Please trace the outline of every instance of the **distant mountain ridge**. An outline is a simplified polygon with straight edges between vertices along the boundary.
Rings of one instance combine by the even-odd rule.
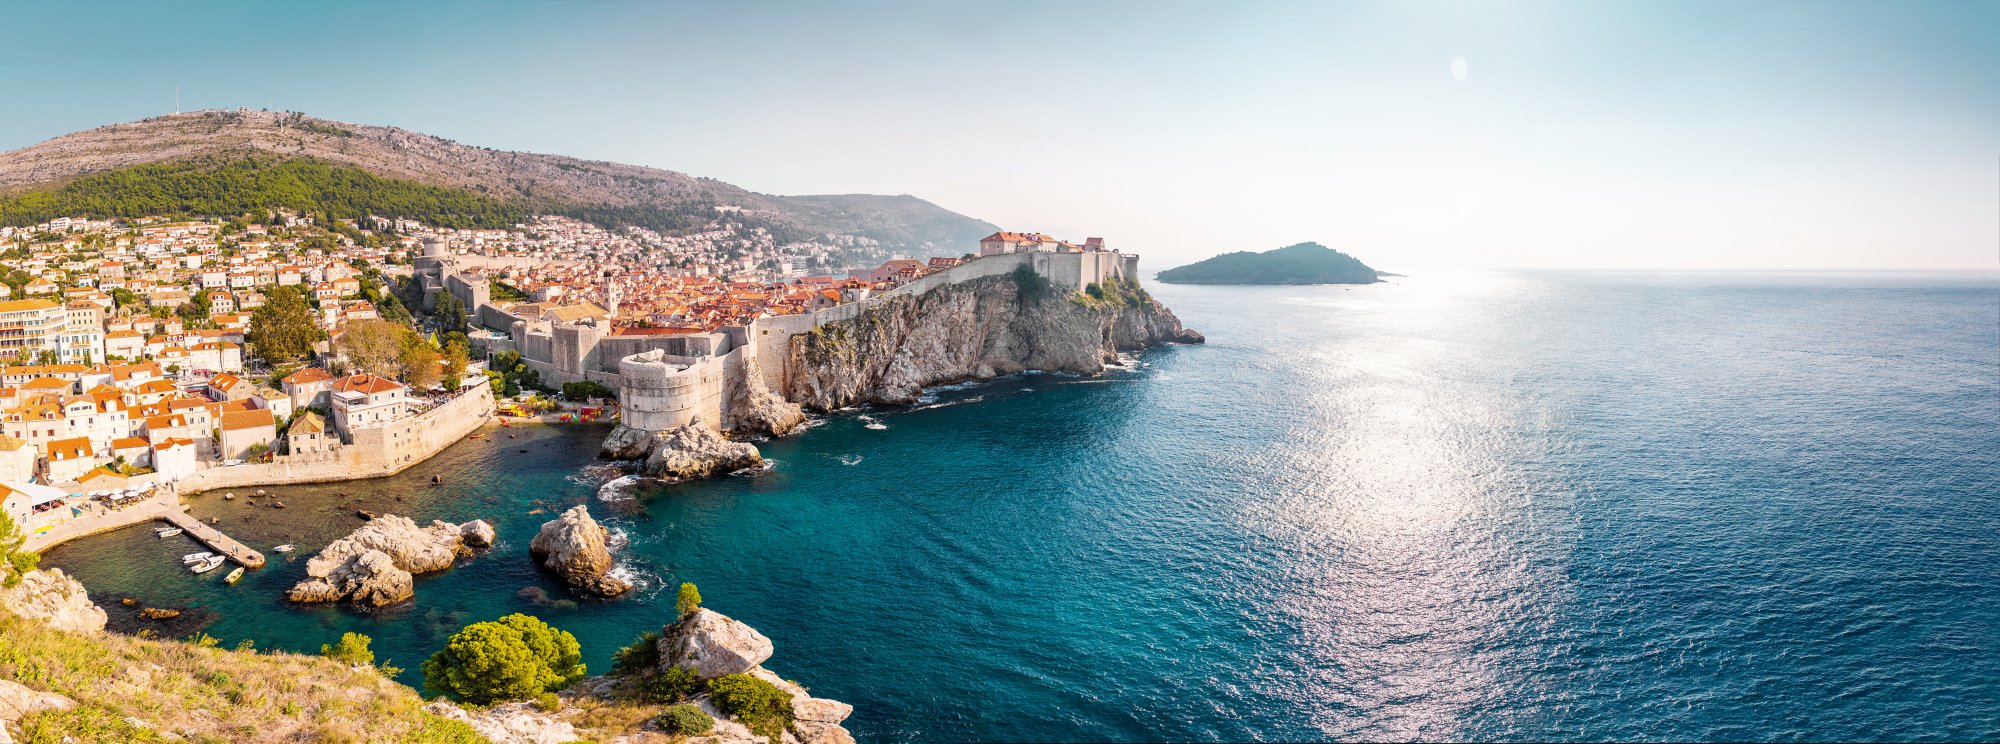
[[[654,217],[734,206],[761,223],[802,236],[826,233],[862,235],[920,255],[924,249],[945,253],[965,250],[998,227],[910,196],[850,195],[784,196],[758,193],[716,180],[653,168],[543,154],[493,150],[402,129],[337,122],[291,113],[227,109],[163,116],[72,133],[0,155],[0,195],[57,190],[81,178],[149,164],[172,163],[198,167],[247,160],[269,164],[301,159],[364,171],[379,178],[461,190],[505,204],[597,215],[633,224],[669,223]]]
[[[1364,284],[1379,281],[1380,273],[1351,256],[1313,242],[1307,242],[1259,253],[1242,251],[1219,255],[1202,261],[1160,272],[1156,279],[1166,283],[1199,284],[1288,285],[1321,284]]]

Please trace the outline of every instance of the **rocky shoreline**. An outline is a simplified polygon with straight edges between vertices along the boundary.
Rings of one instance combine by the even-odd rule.
[[[698,418],[681,427],[663,432],[651,432],[618,425],[607,437],[600,450],[601,457],[613,460],[641,461],[640,472],[646,476],[671,480],[687,480],[713,476],[760,465],[763,461],[756,447],[746,442],[732,441]]]

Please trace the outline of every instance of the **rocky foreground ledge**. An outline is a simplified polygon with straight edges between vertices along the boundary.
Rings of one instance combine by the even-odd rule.
[[[601,448],[601,457],[614,460],[643,460],[640,471],[647,476],[672,480],[688,480],[713,476],[760,465],[763,461],[756,447],[748,443],[733,441],[697,419],[679,428],[660,432],[647,431],[619,425],[607,437]]]
[[[449,569],[459,556],[471,554],[473,548],[489,547],[496,537],[493,526],[481,519],[456,525],[437,520],[422,528],[409,518],[396,515],[381,515],[344,537],[328,545],[307,563],[308,577],[289,590],[288,600],[303,603],[326,602],[350,599],[357,605],[377,607],[410,599],[413,595],[413,575]]]

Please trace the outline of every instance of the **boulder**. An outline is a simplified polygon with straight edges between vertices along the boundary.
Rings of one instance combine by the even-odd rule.
[[[762,459],[756,447],[747,443],[730,441],[698,419],[678,428],[657,434],[643,469],[644,473],[653,477],[682,480],[706,477],[758,465]]]
[[[84,587],[59,569],[51,568],[26,572],[15,587],[0,588],[0,607],[22,617],[41,621],[56,629],[87,634],[101,633],[106,626],[107,614],[91,602]]]
[[[75,706],[75,701],[58,693],[38,691],[11,680],[0,679],[0,742],[11,741],[6,730],[8,724],[15,724],[27,715],[47,710],[69,710]]]
[[[425,707],[425,711],[439,717],[463,722],[495,744],[562,744],[580,740],[580,736],[571,724],[521,702],[500,704],[470,712],[448,702],[435,702]]]
[[[307,562],[308,578],[295,586],[287,596],[295,602],[333,601],[351,597],[358,603],[378,606],[407,599],[412,595],[412,574],[433,572],[451,567],[458,556],[472,552],[469,545],[491,545],[493,528],[481,519],[457,525],[435,520],[426,528],[403,516],[383,514],[329,545]]]
[[[719,613],[705,609],[700,609],[666,628],[659,643],[662,668],[689,667],[702,679],[749,672],[774,653],[771,641],[753,628]]]
[[[600,456],[606,459],[619,460],[636,460],[644,458],[649,454],[654,432],[632,428],[619,423],[607,437],[601,446]]]
[[[793,732],[803,744],[852,744],[854,740],[851,734],[840,725],[853,711],[852,705],[833,700],[813,697],[801,686],[784,679],[760,666],[749,673],[772,684],[791,695],[795,718]]]
[[[287,595],[291,601],[305,603],[334,601],[350,598],[357,604],[377,607],[409,599],[413,596],[413,575],[400,568],[388,554],[371,549],[350,556],[342,563],[327,570],[324,575],[314,575],[294,586]]]
[[[607,531],[590,517],[586,505],[579,504],[543,525],[530,546],[530,553],[539,564],[555,572],[571,585],[581,590],[604,596],[615,596],[631,589],[630,582],[607,573],[614,563],[606,545]]]
[[[496,541],[496,532],[494,527],[484,520],[475,520],[460,525],[460,531],[464,544],[476,548],[490,547]]]

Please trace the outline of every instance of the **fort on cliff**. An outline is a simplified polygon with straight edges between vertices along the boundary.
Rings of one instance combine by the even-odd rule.
[[[611,324],[619,303],[615,290],[608,293],[608,311],[569,319],[548,311],[538,315],[494,304],[485,277],[466,273],[441,241],[428,240],[415,264],[427,309],[434,308],[442,293],[451,293],[467,310],[469,324],[491,329],[483,338],[493,351],[511,349],[550,386],[589,379],[619,391],[625,426],[648,431],[666,431],[698,419],[722,431],[737,429],[738,407],[763,391],[788,391],[787,364],[792,338],[829,323],[852,319],[896,298],[920,296],[938,287],[1008,274],[1024,266],[1068,293],[1111,279],[1136,279],[1138,256],[1111,251],[991,250],[950,267],[916,277],[887,291],[850,290],[839,304],[798,314],[757,317],[746,325],[723,326],[715,331],[667,335],[619,333]]]

